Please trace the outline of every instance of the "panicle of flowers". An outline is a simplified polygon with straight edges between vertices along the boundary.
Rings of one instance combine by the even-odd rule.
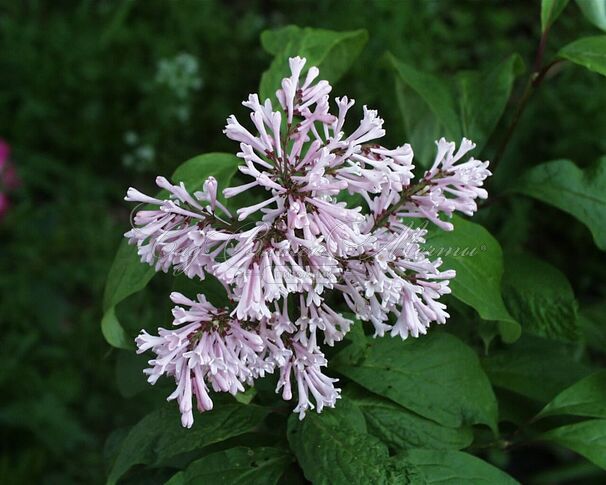
[[[305,58],[290,58],[291,75],[282,80],[275,104],[252,93],[242,104],[250,110],[250,123],[241,124],[235,116],[228,117],[224,135],[239,143],[240,172],[249,180],[241,185],[222,189],[225,200],[252,189],[262,200],[231,213],[219,200],[217,181],[209,176],[202,190],[191,194],[183,184],[173,184],[159,176],[156,184],[169,194],[150,197],[130,188],[126,200],[148,205],[135,212],[132,229],[125,234],[145,262],[164,272],[170,268],[202,280],[207,273],[222,282],[230,304],[219,310],[200,295],[193,301],[180,294],[170,295],[175,304],[173,330],[161,329],[156,337],[143,331],[136,341],[140,352],[151,350],[155,355],[146,371],[152,384],[162,375],[173,376],[178,387],[168,398],[178,400],[184,427],[193,425],[193,400],[201,412],[213,408],[209,391],[237,393],[267,373],[279,373],[277,391],[287,400],[297,397],[296,411],[302,419],[308,410],[335,406],[340,394],[336,379],[326,375],[327,360],[321,345],[331,346],[344,338],[356,319],[373,324],[375,336],[416,337],[426,333],[431,323],[444,324],[449,316],[439,297],[450,292],[449,283],[456,272],[446,269],[423,248],[426,231],[417,220],[429,221],[446,230],[454,228],[448,219],[456,211],[471,215],[477,210],[476,198],[486,198],[483,182],[490,175],[487,162],[463,158],[475,145],[464,138],[459,147],[443,139],[438,141],[436,160],[418,181],[414,180],[413,150],[407,143],[392,149],[382,146],[383,122],[376,111],[364,106],[358,126],[347,134],[344,123],[355,101],[346,97],[335,98],[336,111],[330,112],[330,83],[318,79],[319,70],[312,66],[305,72]],[[351,205],[349,196],[357,195],[363,206]],[[348,307],[351,313],[345,316],[338,307]]]

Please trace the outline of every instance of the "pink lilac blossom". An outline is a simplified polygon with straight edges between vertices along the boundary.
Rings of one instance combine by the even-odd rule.
[[[20,181],[14,166],[10,160],[10,146],[0,138],[0,219],[4,218],[10,207],[10,199],[7,193],[19,187]]]
[[[176,293],[170,295],[175,304],[173,329],[160,329],[157,337],[144,331],[136,338],[139,352],[152,351],[155,355],[146,371],[152,384],[162,375],[173,376],[178,387],[168,398],[178,400],[183,426],[192,426],[194,400],[200,412],[213,408],[210,391],[236,394],[267,374],[278,373],[277,391],[286,400],[297,399],[295,410],[302,420],[308,410],[334,407],[341,394],[336,379],[326,374],[327,360],[321,345],[333,346],[350,331],[355,319],[373,324],[375,336],[417,337],[426,333],[431,324],[444,324],[450,315],[439,297],[450,292],[449,281],[456,276],[422,248],[427,231],[412,222],[420,218],[448,231],[454,227],[448,220],[456,210],[471,216],[477,209],[476,199],[488,196],[482,185],[490,174],[487,162],[463,158],[475,145],[464,138],[457,150],[455,143],[439,140],[434,164],[415,182],[413,152],[408,143],[390,150],[378,142],[386,134],[377,112],[364,106],[359,125],[349,134],[344,131],[345,121],[355,102],[347,97],[335,98],[336,112],[330,112],[330,83],[318,79],[319,70],[312,66],[304,74],[305,58],[290,58],[291,76],[283,79],[274,104],[253,94],[242,104],[251,111],[248,128],[231,115],[227,120],[224,135],[239,144],[240,172],[250,180],[239,186],[222,189],[225,200],[252,189],[265,197],[261,201],[231,213],[218,199],[217,181],[210,176],[201,191],[191,194],[183,184],[173,184],[159,176],[156,184],[170,195],[151,197],[129,188],[126,200],[148,205],[135,213],[132,229],[125,236],[136,246],[141,260],[162,271],[180,271],[190,278],[204,279],[207,273],[222,282],[230,304],[216,309],[200,294],[195,301]],[[347,202],[348,194],[364,202],[361,207]],[[353,316],[345,316],[336,306],[348,307]]]

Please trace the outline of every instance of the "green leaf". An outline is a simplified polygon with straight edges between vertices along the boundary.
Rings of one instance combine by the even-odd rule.
[[[182,471],[178,472],[174,475],[167,481],[163,484],[166,485],[184,485],[185,483],[185,478],[184,473],[185,472]]]
[[[473,434],[470,428],[448,428],[420,416],[388,400],[364,392],[360,389],[348,387],[345,393],[363,412],[369,429],[369,433],[377,437],[391,448],[398,451],[411,448],[442,449],[461,449],[470,445],[473,440]]]
[[[312,66],[317,66],[321,72],[321,78],[333,83],[339,80],[349,68],[368,40],[368,33],[364,30],[340,32],[321,29],[307,28],[301,28],[291,25],[280,29],[262,32],[261,42],[265,50],[275,56],[269,69],[263,73],[260,85],[260,99],[272,98],[280,87],[281,79],[289,75],[288,58],[296,55],[307,58],[306,69]]]
[[[399,80],[411,88],[423,101],[435,117],[436,121],[443,127],[445,131],[443,135],[451,139],[460,140],[461,136],[461,129],[451,86],[444,80],[431,74],[419,71],[405,63],[400,61],[390,54],[387,55],[396,72]],[[412,116],[412,110],[405,109],[404,113],[410,113]],[[405,122],[410,119],[405,116]]]
[[[267,447],[254,448],[242,447],[237,447],[210,454],[193,462],[183,471],[176,474],[168,483],[175,485],[198,484],[217,484],[221,483],[237,485],[267,485],[276,484],[289,464],[293,461],[293,457],[285,450]]]
[[[110,269],[107,279],[103,299],[103,309],[104,313],[101,323],[102,334],[107,342],[114,347],[129,350],[134,349],[133,340],[127,335],[116,314],[116,305],[131,295],[143,290],[156,273],[154,268],[141,262],[137,252],[137,247],[129,244],[127,240],[123,239]]]
[[[539,417],[555,415],[570,415],[591,417],[598,418],[606,418],[606,370],[602,370],[582,379],[560,393],[540,412]]]
[[[415,150],[415,155],[423,166],[428,166],[435,152],[434,141],[443,136],[458,143],[463,136],[475,141],[477,148],[476,154],[481,152],[495,128],[505,109],[516,77],[523,71],[523,63],[516,53],[504,61],[480,71],[463,71],[451,82],[428,73],[421,72],[389,55],[387,55],[397,74],[396,83],[396,93],[407,136]]]
[[[476,143],[475,154],[480,154],[503,114],[509,100],[515,79],[524,71],[524,63],[519,55],[515,54],[497,64],[481,71],[470,71],[459,73],[456,78],[456,99],[458,99],[462,136],[469,138]]]
[[[571,285],[563,274],[555,267],[528,254],[506,254],[505,261],[505,271],[503,281],[503,293],[506,305],[509,311],[522,326],[526,332],[545,337],[568,341],[577,341],[580,333],[577,318],[577,305]]]
[[[424,100],[407,84],[403,82],[400,78],[396,78],[395,87],[397,100],[400,113],[402,117],[406,138],[413,147],[415,159],[419,161],[420,165],[427,168],[431,165],[431,162],[435,156],[436,150],[435,141],[446,134],[446,130]]]
[[[580,316],[579,321],[586,344],[591,349],[601,352],[606,348],[606,326],[604,323],[604,315],[606,315],[606,302],[601,302],[593,305],[583,307]]]
[[[524,174],[512,189],[556,207],[572,215],[585,224],[591,232],[597,246],[602,250],[606,250],[606,196],[606,157],[603,157],[583,171],[569,160],[559,160],[546,163],[534,167]]]
[[[336,408],[323,410],[321,414],[323,416],[322,421],[326,424],[337,427],[341,426],[352,429],[361,433],[367,433],[367,424],[363,413],[359,407],[354,402],[354,401],[345,396],[337,401]],[[310,412],[306,416],[306,418],[311,415],[318,415]],[[298,419],[298,415],[292,415],[295,417]]]
[[[606,76],[606,35],[596,36],[582,38],[564,46],[558,53],[559,58],[568,60],[576,64],[583,66],[590,70]]]
[[[431,225],[426,240],[426,247],[433,257],[440,257],[444,262],[442,268],[456,270],[457,275],[450,283],[453,296],[475,309],[483,320],[499,321],[499,330],[504,341],[513,342],[520,336],[521,327],[508,312],[501,295],[501,279],[503,272],[503,259],[501,247],[498,242],[483,226],[468,221],[455,215],[452,219],[455,227],[453,231],[444,231]]]
[[[254,405],[243,405],[236,403],[225,403],[211,411],[196,416],[196,421],[191,429],[182,428],[177,406],[163,407],[148,415],[132,428],[122,443],[109,473],[108,484],[114,484],[133,466],[138,464],[157,465],[171,458],[254,430],[267,415],[268,410]]]
[[[570,449],[578,453],[600,467],[606,470],[606,420],[598,419],[594,419],[560,427],[549,431],[540,436],[541,440],[552,442]]]
[[[260,37],[262,48],[268,53],[274,56],[280,55],[290,41],[301,35],[302,29],[295,25],[289,25],[280,28],[263,31]]]
[[[102,333],[107,343],[116,348],[127,350],[134,350],[134,345],[132,339],[127,335],[120,323],[115,313],[115,307],[111,306],[105,313],[101,322],[101,327]]]
[[[358,384],[375,393],[388,398],[421,416],[447,427],[454,428],[469,424],[484,423],[496,429],[497,411],[496,398],[473,350],[450,334],[431,332],[428,336],[404,341],[394,338],[368,339],[366,348],[362,353],[354,346],[345,347],[332,361],[333,368]]]
[[[602,30],[606,30],[606,0],[576,0],[579,7],[586,18],[593,24]]]
[[[155,272],[154,268],[140,262],[136,246],[130,245],[125,238],[121,243],[108,275],[103,299],[103,308],[106,313],[129,296],[143,289],[152,278]]]
[[[449,485],[471,484],[478,485],[516,485],[517,481],[497,468],[472,455],[463,452],[442,450],[438,451],[419,449],[413,449],[397,455],[393,459],[395,464],[414,469],[417,474],[417,478],[413,483]]]
[[[389,455],[387,447],[376,438],[365,433],[359,424],[350,424],[351,406],[343,405],[346,399],[341,399],[337,404],[335,409],[326,409],[320,414],[310,412],[301,422],[295,414],[290,416],[288,423],[288,440],[307,479],[316,485],[350,483],[386,483],[386,465]]]
[[[541,5],[541,30],[544,32],[550,28],[553,23],[560,15],[567,5],[569,0],[542,0]]]
[[[519,341],[505,349],[482,359],[482,363],[493,385],[512,391],[539,402],[546,403],[555,397],[559,392],[590,373],[591,369],[573,359],[571,346],[556,341],[525,335]]]

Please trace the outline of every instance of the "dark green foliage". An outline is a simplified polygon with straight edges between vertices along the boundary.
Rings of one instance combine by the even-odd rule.
[[[601,370],[577,382],[557,395],[541,412],[538,416],[543,417],[553,415],[571,415],[592,417],[599,418],[606,418],[606,371]]]
[[[474,352],[457,338],[445,333],[434,332],[417,341],[413,339],[403,342],[398,339],[384,338],[367,341],[361,351],[351,346],[338,355],[332,363],[335,369],[361,386],[387,398],[420,415],[444,426],[454,428],[465,425],[482,423],[496,428],[497,413],[495,396]]]
[[[514,341],[520,336],[520,325],[512,318],[504,304],[501,294],[501,279],[503,271],[503,259],[501,247],[498,242],[483,226],[468,221],[455,215],[452,220],[455,226],[454,231],[448,232],[432,227],[427,237],[426,247],[431,251],[434,256],[442,258],[445,267],[456,270],[457,276],[451,285],[453,296],[475,309],[484,320],[498,321],[500,333],[505,341],[510,342]]]
[[[253,448],[238,447],[211,454],[192,463],[184,470],[174,475],[168,483],[174,485],[204,483],[224,483],[248,485],[269,485],[278,483],[286,468],[294,459],[287,450],[272,448]]]
[[[572,288],[564,275],[556,268],[530,255],[522,254],[508,254],[505,259],[506,267],[503,282],[503,293],[507,307],[511,313],[520,323],[525,332],[558,340],[575,341],[580,337],[577,318],[577,305]]]
[[[606,227],[603,222],[606,218],[606,195],[603,190],[606,185],[606,158],[601,158],[583,171],[569,160],[559,160],[539,165],[526,173],[516,185],[515,190],[551,205],[571,214],[586,225],[591,231],[597,246],[602,250],[606,250]]]
[[[158,409],[149,414],[133,427],[123,439],[117,451],[109,472],[108,483],[114,483],[133,466],[139,464],[156,465],[164,463],[175,457],[248,432],[256,428],[267,414],[269,410],[254,405],[230,404],[226,403],[212,413],[208,413],[200,419],[196,426],[191,428],[191,432],[183,432],[178,412],[174,407]]]
[[[461,449],[470,445],[473,440],[473,435],[470,427],[451,428],[443,426],[431,420],[425,418],[389,400],[365,392],[359,388],[354,389],[351,384],[347,389],[346,396],[354,401],[357,406],[363,411],[370,434],[378,437],[392,449],[398,451],[411,448],[446,449]]]
[[[304,29],[294,26],[290,26],[277,30],[264,32],[260,39],[266,51],[275,57],[270,67],[263,75],[260,82],[259,93],[261,99],[271,98],[280,87],[281,81],[288,69],[288,58],[296,55],[306,58],[308,62],[307,67],[316,66],[321,70],[323,78],[333,83],[339,80],[355,60],[368,38],[368,34],[363,30],[348,32],[338,32],[308,28]]]

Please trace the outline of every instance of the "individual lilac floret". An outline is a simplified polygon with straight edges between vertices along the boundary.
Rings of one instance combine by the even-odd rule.
[[[163,271],[173,268],[191,278],[203,279],[208,272],[225,286],[230,305],[220,310],[209,304],[201,294],[195,302],[175,293],[174,330],[159,329],[159,337],[143,332],[137,339],[139,351],[152,350],[156,355],[146,372],[152,384],[163,374],[174,377],[178,388],[169,398],[178,400],[184,426],[192,426],[194,397],[200,412],[213,407],[209,392],[241,392],[256,379],[274,371],[279,374],[277,390],[286,401],[297,397],[296,411],[302,419],[308,410],[335,406],[340,396],[335,379],[324,373],[328,364],[321,347],[341,341],[354,324],[354,317],[340,313],[336,306],[348,307],[358,321],[373,324],[375,336],[419,337],[433,324],[444,324],[450,316],[440,298],[450,292],[449,283],[456,274],[424,250],[425,220],[447,231],[454,228],[448,219],[457,211],[470,216],[477,210],[477,200],[488,197],[482,185],[490,173],[487,162],[463,158],[475,145],[464,138],[457,150],[455,144],[440,138],[434,164],[415,182],[412,148],[407,143],[391,149],[379,144],[385,134],[384,123],[376,111],[364,106],[357,126],[348,134],[344,128],[356,102],[345,96],[333,99],[337,108],[331,113],[329,82],[319,79],[319,70],[312,66],[305,72],[305,59],[297,57],[289,59],[291,74],[282,81],[274,102],[251,94],[243,105],[250,110],[250,122],[241,124],[235,116],[228,117],[224,134],[239,144],[240,172],[247,179],[242,185],[223,189],[225,200],[251,190],[259,197],[252,205],[238,208],[233,214],[217,200],[217,181],[210,176],[201,191],[191,195],[182,184],[174,185],[158,177],[158,186],[170,193],[167,199],[149,197],[131,188],[126,200],[153,205],[136,212],[133,229],[125,234],[137,247],[141,260]]]

